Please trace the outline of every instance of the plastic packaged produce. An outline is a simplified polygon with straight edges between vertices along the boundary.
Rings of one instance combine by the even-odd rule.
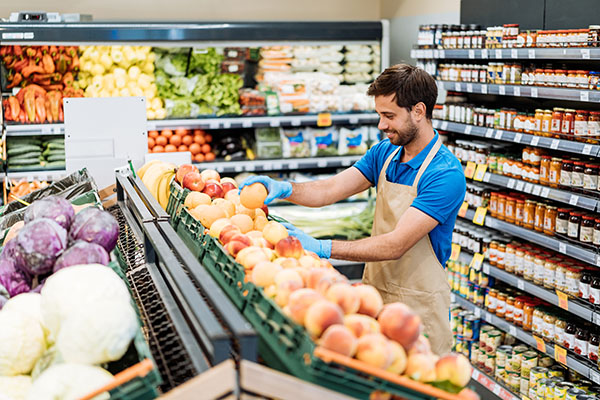
[[[311,155],[320,157],[323,156],[336,156],[338,153],[338,146],[339,132],[336,127],[330,127],[326,129],[319,128],[317,129],[311,129]]]
[[[368,148],[369,131],[369,127],[361,127],[353,129],[342,127],[340,130],[339,136],[338,155],[360,155],[365,154]]]
[[[355,73],[345,73],[344,76],[344,81],[348,83],[364,83],[369,82],[373,79],[372,78],[371,74],[364,72],[359,72]]]
[[[340,52],[333,52],[329,53],[321,53],[319,57],[320,62],[323,63],[339,63],[343,61],[344,59],[344,54]]]
[[[281,139],[282,137],[282,151],[284,159],[289,157],[298,158],[311,157],[310,142],[311,135],[308,129],[304,129],[286,129],[282,130]]]
[[[319,59],[315,58],[308,58],[306,59],[293,59],[291,62],[292,71],[302,72],[303,71],[313,71],[319,68],[320,64]]]
[[[330,112],[334,112],[340,109],[340,99],[339,95],[332,94],[330,95],[312,95],[310,101],[310,113]]]
[[[372,97],[365,95],[369,85],[363,84],[358,84],[354,85],[342,85],[338,88],[337,92],[340,97],[340,103],[341,111],[345,112],[354,111],[365,111],[374,110],[374,101]]]
[[[371,72],[372,68],[372,64],[365,62],[349,62],[345,64],[345,71],[348,73],[367,73]]]
[[[336,62],[327,62],[325,63],[321,63],[319,67],[316,69],[320,72],[330,74],[340,74],[344,71],[344,67],[338,63]]]
[[[109,383],[112,379],[112,374],[105,370],[97,366],[85,365],[74,363],[64,363],[55,365],[49,368],[37,378],[32,385],[28,395],[27,400],[75,399],[81,398],[92,391]],[[111,396],[106,392],[94,397],[94,400],[107,400]]]
[[[257,128],[255,132],[256,154],[259,159],[280,158],[283,154],[282,151],[281,132],[280,128]]]

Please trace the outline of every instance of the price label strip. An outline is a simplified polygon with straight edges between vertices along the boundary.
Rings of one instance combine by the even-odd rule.
[[[484,258],[484,255],[479,253],[476,253],[473,257],[470,263],[470,268],[472,268],[477,271],[480,271]]]
[[[555,352],[554,356],[556,361],[566,366],[567,366],[567,350],[560,346],[555,344],[554,349]]]
[[[506,90],[505,86],[501,85],[500,85],[498,89],[499,91],[499,95],[504,95],[506,94]]]
[[[465,200],[461,206],[459,210],[458,215],[463,218],[466,216],[468,208],[468,204]]]
[[[559,307],[563,309],[568,311],[568,295],[565,293],[557,289],[556,292],[557,298],[558,296],[558,303]]]
[[[482,180],[483,182],[487,169],[487,164],[479,164],[476,169],[475,172],[473,179],[473,180],[481,182]]]
[[[484,225],[487,209],[486,207],[478,207],[476,211],[473,219],[473,223],[482,226]]]
[[[518,191],[523,191],[525,184],[525,182],[520,180],[518,182],[517,180],[516,189]]]
[[[515,86],[513,90],[514,94],[514,96],[518,96],[517,97],[521,96],[520,88],[519,86]]]
[[[537,146],[539,142],[540,138],[539,136],[533,136],[531,140],[531,145],[533,146]]]
[[[537,336],[533,335],[533,337],[536,342],[536,347],[538,351],[546,353],[546,345],[543,339]]]
[[[451,247],[451,251],[450,260],[455,261],[457,261],[460,255],[461,251],[461,246],[455,243],[452,243]]]
[[[464,171],[465,177],[471,179],[473,178],[476,168],[476,164],[473,162],[468,162],[466,167]]]

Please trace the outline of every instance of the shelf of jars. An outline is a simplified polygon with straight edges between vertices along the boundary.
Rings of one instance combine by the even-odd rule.
[[[521,400],[521,397],[509,390],[492,378],[483,372],[473,366],[472,379],[503,400]]]
[[[411,58],[416,59],[468,59],[475,60],[479,59],[483,60],[488,59],[513,59],[548,60],[557,59],[580,60],[600,60],[600,48],[514,48],[512,49],[415,49],[411,50]]]
[[[583,319],[583,320],[595,323],[600,323],[600,311],[592,303],[570,296],[566,293],[557,289],[553,290],[536,284],[532,282],[505,270],[492,265],[488,261],[481,262],[481,271],[486,274],[506,284],[532,295],[545,301]],[[466,251],[461,251],[458,260],[461,264],[471,265],[474,255]]]
[[[538,98],[596,103],[600,102],[600,90],[577,89],[569,88],[520,85],[478,83],[468,82],[440,81],[437,82],[439,88],[449,91],[468,93],[534,98]]]
[[[444,131],[507,142],[522,144],[537,147],[572,153],[580,155],[588,155],[594,157],[600,155],[600,145],[569,140],[558,138],[554,138],[521,133],[508,130],[496,129],[489,127],[454,122],[437,119],[433,119],[432,122],[434,128]]]
[[[478,225],[487,227],[512,236],[534,243],[547,249],[552,250],[592,265],[600,266],[600,255],[593,246],[584,247],[576,242],[562,237],[552,236],[506,222],[496,218],[487,215],[487,211],[482,211],[483,207],[479,207],[477,211],[471,209],[467,209],[462,218]],[[577,225],[578,230],[580,225]]]

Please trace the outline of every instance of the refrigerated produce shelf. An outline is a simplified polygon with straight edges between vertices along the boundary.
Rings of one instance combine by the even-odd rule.
[[[203,169],[209,168],[214,169],[221,173],[273,171],[308,169],[323,168],[337,168],[350,166],[363,156],[335,156],[333,157],[298,158],[282,159],[255,160],[247,161],[230,161],[214,162],[194,163],[198,168]]]
[[[534,243],[544,247],[593,265],[600,266],[600,256],[596,251],[590,250],[563,240],[531,230],[514,225],[486,215],[484,223],[485,226],[502,232]],[[465,219],[472,221],[475,215],[475,211],[468,209]]]
[[[448,91],[493,95],[535,98],[539,98],[597,103],[600,102],[600,91],[596,90],[587,90],[564,88],[558,88],[518,85],[487,84],[446,81],[438,81],[438,87]]]
[[[66,176],[68,172],[65,170],[30,170],[32,171],[12,172],[10,171],[5,174],[10,179],[26,179],[27,181],[40,180],[40,181],[45,180],[50,181],[60,179]]]
[[[557,59],[562,60],[600,60],[600,49],[596,48],[518,48],[516,49],[415,49],[411,50],[411,58],[416,59],[475,59],[479,60],[492,59],[526,59],[549,60]]]

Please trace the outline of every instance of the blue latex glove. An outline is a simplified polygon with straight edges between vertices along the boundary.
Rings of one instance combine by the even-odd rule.
[[[259,182],[263,184],[266,188],[268,192],[268,195],[263,203],[267,205],[276,199],[285,199],[289,197],[292,193],[292,186],[290,182],[284,181],[277,181],[270,178],[266,176],[253,176],[246,179],[240,186],[240,192],[243,187]]]
[[[295,237],[299,239],[304,249],[316,253],[319,257],[328,259],[331,257],[332,241],[330,240],[319,240],[312,237],[307,234],[293,225],[289,223],[282,223],[287,228],[290,235]]]

